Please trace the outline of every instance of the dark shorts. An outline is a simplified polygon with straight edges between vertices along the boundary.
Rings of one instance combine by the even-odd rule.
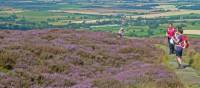
[[[122,37],[123,37],[123,34],[122,33],[118,33],[119,36]]]
[[[175,51],[175,45],[170,43],[170,40],[172,39],[168,38],[168,42],[169,48],[170,53],[174,53]]]
[[[175,49],[176,53],[177,58],[178,57],[182,57],[183,51],[184,50],[176,47],[176,51]]]

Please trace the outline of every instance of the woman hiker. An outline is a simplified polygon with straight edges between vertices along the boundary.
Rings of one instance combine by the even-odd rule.
[[[176,29],[174,28],[172,23],[169,23],[167,30],[166,35],[168,39],[169,50],[169,54],[174,54],[175,53],[175,49],[172,38],[175,36]]]

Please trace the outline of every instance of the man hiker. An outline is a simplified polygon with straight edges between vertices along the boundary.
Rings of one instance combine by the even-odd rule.
[[[168,39],[169,50],[169,54],[174,54],[175,52],[173,41],[172,39],[175,35],[176,29],[174,28],[172,23],[169,23],[167,30],[166,35]],[[171,42],[171,40],[172,40],[172,41]]]
[[[178,31],[176,33],[175,39],[174,37],[173,39],[175,43],[176,58],[176,59],[178,63],[178,68],[181,69],[185,67],[182,65],[182,57],[183,49],[187,47],[187,42],[186,44],[187,39],[186,38],[183,34],[183,32],[182,28],[178,28]]]
[[[118,32],[119,38],[122,38],[124,34],[124,29],[121,27]]]

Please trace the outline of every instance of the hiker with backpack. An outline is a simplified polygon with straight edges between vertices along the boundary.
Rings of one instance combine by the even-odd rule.
[[[175,48],[174,43],[172,39],[175,35],[176,29],[174,28],[172,23],[169,23],[167,30],[166,35],[168,39],[169,50],[169,54],[175,54]]]
[[[118,32],[119,38],[122,38],[124,34],[124,29],[121,27]]]
[[[189,47],[188,40],[186,36],[184,34],[183,36],[183,31],[181,27],[179,27],[177,33],[176,31],[176,36],[172,38],[174,41],[175,45],[176,59],[178,63],[178,68],[181,69],[185,67],[182,65],[182,61],[183,57],[182,59],[183,49],[184,49]]]

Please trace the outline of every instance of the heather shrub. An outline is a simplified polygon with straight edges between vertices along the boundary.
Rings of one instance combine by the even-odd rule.
[[[84,62],[83,61],[80,57],[76,56],[72,56],[74,57],[69,57],[71,58],[69,62],[75,65],[84,65]]]
[[[167,65],[167,64],[169,60],[170,59],[168,55],[164,54],[166,55],[162,55],[164,56],[162,57],[161,62]]]
[[[60,33],[65,32],[63,30],[53,29],[48,31],[50,33]]]
[[[49,41],[53,40],[57,38],[57,36],[49,35],[44,35],[46,36],[42,36],[41,39],[44,39]]]
[[[144,54],[144,50],[136,48],[134,48],[130,46],[130,47],[121,48],[119,51],[121,53],[137,53]]]
[[[21,48],[21,45],[19,44],[10,44],[12,45],[7,45],[9,46],[5,47],[5,49],[16,50]]]
[[[60,73],[64,72],[68,73],[69,71],[69,66],[64,64],[58,64],[60,63],[57,64],[49,65],[49,72],[52,73]]]
[[[170,88],[170,86],[170,85],[179,84],[176,82],[177,78],[171,79],[174,76],[168,76],[168,74],[175,75],[174,73],[163,72],[164,74],[159,73],[159,71],[166,71],[166,69],[159,70],[163,65],[159,65],[162,59],[163,52],[162,51],[152,46],[153,40],[150,44],[147,39],[119,39],[114,35],[109,33],[99,32],[90,32],[84,31],[66,30],[33,30],[29,31],[9,31],[9,33],[1,33],[4,41],[0,45],[2,50],[0,50],[0,86],[5,86],[9,88],[29,88],[62,88],[66,87],[79,88],[92,88],[96,87],[101,88],[143,88],[147,87],[152,86],[156,88],[161,88],[162,86],[156,84],[161,84]],[[117,79],[124,76],[128,78],[137,76],[137,74],[144,74],[146,70],[146,72],[153,72],[152,69],[155,69],[155,74],[151,80],[143,78],[143,80],[136,82],[130,83],[126,83],[123,81],[130,81],[129,79],[125,79],[122,81]],[[14,70],[8,71],[13,74],[9,74],[2,70],[7,70],[7,68]],[[122,72],[132,72],[127,75]],[[157,65],[159,66],[151,66],[148,64]],[[145,74],[148,76],[152,76],[152,74]],[[176,88],[178,87],[172,86],[171,88]],[[2,78],[2,75],[6,77]],[[131,81],[136,79],[130,79]],[[144,81],[149,80],[150,82]],[[89,84],[93,84],[92,86]],[[154,80],[161,80],[157,81]]]
[[[91,58],[94,56],[92,54],[84,51],[78,51],[77,54],[78,55],[80,56],[79,62],[77,58],[78,63],[82,63],[82,65],[86,65],[84,64],[91,65],[93,63],[93,59],[95,58]]]
[[[156,79],[155,79],[154,75],[156,74],[152,75],[154,74],[150,72],[148,73],[147,73],[143,76],[137,77],[133,79],[128,79],[133,81],[128,84],[129,86],[129,88],[184,88],[181,82],[179,81],[181,80],[177,80],[177,77],[163,78],[162,80]]]
[[[26,72],[23,70],[17,70],[15,75],[20,79],[16,80],[20,82],[20,84],[17,84],[14,86],[25,87],[27,88],[34,84],[42,86],[40,85],[44,85],[45,81],[46,81],[44,77],[45,76],[43,76],[40,74]]]
[[[33,81],[32,79],[36,77],[32,77],[35,75],[30,75],[32,74],[22,69],[15,69],[15,74],[12,74],[16,77],[18,77],[18,79],[14,81],[18,81],[14,83],[17,83],[13,85],[16,87],[25,87],[26,88],[30,86]],[[19,82],[19,83],[18,84],[18,82]]]
[[[41,75],[36,75],[35,77],[31,79],[32,81],[38,85],[43,85],[45,82],[45,78]]]
[[[162,88],[158,86],[157,87],[156,83],[149,79],[147,79],[142,77],[137,79],[132,79],[136,81],[133,83],[131,83],[127,84],[129,83],[124,83],[120,81],[113,79],[100,79],[93,81],[93,86],[99,88]],[[176,88],[174,87],[161,87],[164,88]]]
[[[99,53],[91,53],[83,51],[78,51],[80,52],[76,52],[78,53],[76,54],[80,56],[79,63],[82,63],[84,65],[91,65],[95,63],[98,63],[102,65],[103,66],[111,66],[118,67],[124,64],[125,64],[125,60],[124,60],[121,58],[107,55],[106,53],[101,53],[103,52]]]
[[[132,83],[128,84],[131,86],[128,88],[161,88],[156,85],[156,84],[151,78],[147,77],[139,77],[135,79],[132,79],[136,81],[135,82],[131,84]]]
[[[124,59],[115,57],[107,56],[109,57],[103,57],[102,61],[100,62],[98,63],[100,63],[104,66],[108,66],[119,67],[125,64],[126,62]],[[100,60],[101,60],[101,59],[100,58]]]
[[[65,53],[68,51],[66,50],[62,47],[50,45],[46,44],[48,45],[42,44],[35,45],[31,44],[25,44],[24,48],[36,54],[36,55],[40,55],[41,53],[46,52],[54,54],[58,54]]]
[[[162,88],[160,87],[165,88],[185,88],[181,81],[179,80],[177,79],[179,78],[169,78],[165,80],[163,80],[156,82],[156,84],[158,87],[156,88]]]
[[[92,68],[96,69],[91,72],[95,72],[93,73],[99,72],[101,73],[106,70],[104,69],[107,67],[103,66],[96,66]]]
[[[4,39],[4,36],[0,35],[0,39]]]
[[[18,58],[19,58],[19,54],[15,52],[5,50],[1,50],[0,53],[0,67],[2,67],[9,70],[14,68],[15,65]]]
[[[118,44],[118,41],[115,41],[118,39],[108,38],[106,39],[105,40],[104,38],[103,43],[110,44],[114,44],[112,45],[117,44]]]
[[[76,83],[70,80],[64,80],[64,86],[66,87],[70,87],[76,84]]]
[[[129,87],[123,83],[120,82],[120,81],[113,79],[99,79],[94,81],[93,82],[93,86],[99,88],[132,88],[130,87]],[[133,88],[134,88],[134,87],[133,86]]]
[[[50,53],[45,52],[41,52],[40,56],[39,54],[39,59],[45,60],[50,59],[52,59],[54,55]]]

